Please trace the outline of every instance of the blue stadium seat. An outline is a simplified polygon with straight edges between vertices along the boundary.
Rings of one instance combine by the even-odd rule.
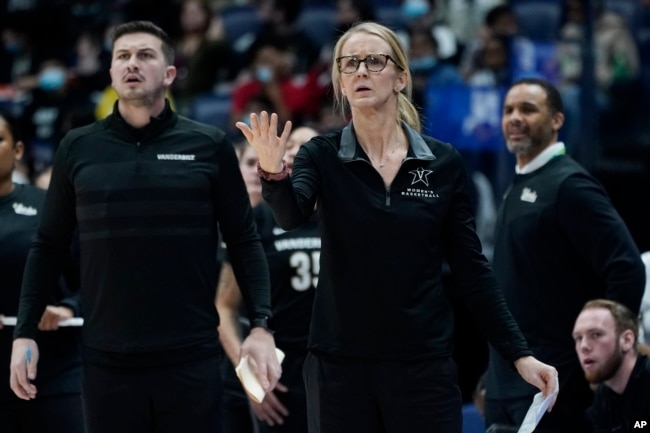
[[[399,4],[395,5],[389,4],[377,4],[375,10],[376,18],[378,22],[392,29],[397,31],[405,29],[407,27],[401,10]]]
[[[199,95],[193,100],[189,108],[188,117],[199,122],[218,127],[227,132],[233,130],[230,124],[231,108],[231,94],[228,90],[223,92],[210,92]]]
[[[462,409],[463,423],[462,433],[485,433],[485,426],[484,421],[482,417],[476,408],[474,404],[468,403],[469,404],[464,404]]]
[[[220,14],[223,20],[226,39],[232,43],[234,43],[241,37],[250,33],[255,34],[258,32],[261,26],[261,20],[255,7],[251,6],[231,6],[222,10]]]
[[[332,42],[335,38],[336,18],[336,9],[334,5],[316,4],[308,4],[304,6],[298,19],[298,23],[301,28],[317,45],[322,46]]]

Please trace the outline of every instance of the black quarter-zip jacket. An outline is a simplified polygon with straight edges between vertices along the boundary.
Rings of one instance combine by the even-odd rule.
[[[291,229],[305,222],[316,207],[321,231],[321,263],[312,321],[309,345],[312,350],[340,356],[373,359],[416,359],[448,356],[452,353],[453,314],[441,281],[443,261],[448,260],[457,287],[488,337],[507,359],[514,360],[531,352],[507,308],[476,235],[466,187],[468,177],[459,153],[449,145],[419,134],[403,123],[409,142],[408,153],[390,187],[386,188],[380,175],[373,167],[356,140],[352,123],[341,131],[315,138],[300,148],[290,177],[281,181],[263,181],[263,193],[281,227]]]
[[[251,316],[260,313],[271,315],[268,270],[234,149],[221,130],[186,119],[174,113],[167,104],[165,111],[144,128],[133,129],[120,117],[116,104],[114,114],[105,119],[68,132],[57,151],[41,224],[26,265],[16,337],[34,337],[39,319],[47,297],[44,288],[57,274],[59,256],[68,245],[75,226],[79,229],[81,260],[81,296],[85,319],[83,338],[86,348],[107,353],[134,353],[175,350],[208,344],[217,347],[218,316],[214,304],[217,279],[217,248],[220,229]]]
[[[591,299],[606,298],[622,303],[635,313],[639,311],[645,283],[645,271],[640,253],[629,231],[599,181],[568,155],[558,155],[533,172],[516,175],[499,208],[498,214],[493,265],[496,276],[511,311],[533,351],[540,360],[554,366],[559,371],[560,397],[566,384],[587,390],[587,384],[576,353],[572,334],[575,321],[585,303]],[[487,397],[497,399],[519,398],[533,395],[537,390],[515,374],[504,360],[495,353],[491,353],[487,377]]]

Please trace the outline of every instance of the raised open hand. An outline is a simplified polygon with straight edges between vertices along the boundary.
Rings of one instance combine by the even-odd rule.
[[[250,128],[245,122],[236,122],[235,126],[241,131],[247,140],[257,153],[262,170],[271,173],[278,173],[282,171],[283,167],[282,160],[286,147],[286,143],[289,137],[292,125],[291,121],[287,121],[282,132],[281,136],[277,136],[278,126],[278,117],[276,113],[272,113],[270,117],[266,111],[262,111],[259,115],[256,113],[250,113]]]

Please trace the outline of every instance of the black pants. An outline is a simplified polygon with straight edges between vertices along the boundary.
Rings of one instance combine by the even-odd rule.
[[[283,405],[288,409],[289,415],[284,418],[284,423],[270,426],[260,421],[260,431],[263,433],[307,433],[307,411],[305,385],[303,377],[303,370],[306,353],[287,350],[285,352],[286,356],[282,364],[282,375],[280,382],[289,388],[287,392],[283,392],[275,391],[275,394]]]
[[[462,429],[462,402],[457,380],[457,370],[452,358],[411,361],[374,361],[342,359],[319,354],[309,353],[305,362],[304,373],[307,392],[307,412],[310,433],[428,433],[433,432],[460,433]]]
[[[0,401],[0,433],[84,433],[81,398],[79,394],[69,394],[57,396],[38,396],[35,400],[25,401],[17,398],[13,401],[8,402]]]
[[[221,363],[221,367],[223,382],[223,433],[255,433],[257,421],[251,410],[248,398],[236,374],[235,369],[230,360],[224,356]]]
[[[82,391],[87,433],[176,433],[181,432],[204,433],[222,433],[222,385],[220,371],[221,356],[217,355],[206,359],[162,367],[142,368],[117,368],[86,364],[83,368]]]

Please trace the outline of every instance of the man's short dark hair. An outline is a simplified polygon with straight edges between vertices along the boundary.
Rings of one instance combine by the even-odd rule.
[[[121,37],[127,34],[140,33],[145,33],[150,34],[162,40],[161,48],[166,61],[169,65],[173,65],[175,56],[174,43],[172,40],[164,30],[150,21],[130,21],[116,26],[113,31],[111,37],[111,49],[113,49],[116,40]]]
[[[557,88],[550,82],[544,79],[536,77],[526,77],[517,80],[512,84],[511,88],[517,85],[524,84],[537,85],[543,88],[547,96],[547,103],[552,113],[564,113],[564,110],[562,98]]]

